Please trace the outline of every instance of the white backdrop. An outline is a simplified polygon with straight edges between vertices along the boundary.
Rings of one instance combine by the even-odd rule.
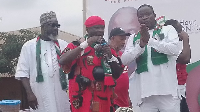
[[[152,6],[153,6],[154,10],[158,17],[162,16],[162,15],[166,16],[166,19],[175,19],[179,21],[183,26],[185,31],[189,34],[190,38],[190,43],[192,51],[191,64],[200,60],[200,55],[199,48],[198,44],[200,43],[200,14],[198,14],[200,2],[199,0],[86,0],[86,17],[93,16],[91,15],[96,15],[102,17],[105,21],[106,25],[105,32],[105,38],[107,41],[108,37],[108,26],[110,19],[115,12],[120,8],[125,7],[133,7],[137,9],[140,5],[144,4],[148,4]]]

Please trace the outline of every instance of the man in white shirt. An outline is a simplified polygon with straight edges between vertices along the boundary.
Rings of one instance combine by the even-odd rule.
[[[61,26],[58,23],[55,12],[50,11],[52,12],[42,14],[40,17],[41,31],[41,35],[29,41],[24,44],[21,50],[21,53],[18,62],[15,77],[20,79],[22,82],[26,90],[29,107],[31,108],[31,111],[38,112],[69,112],[70,108],[69,99],[66,92],[67,86],[66,77],[59,65],[58,60],[61,54],[61,52],[65,47],[68,43],[62,40],[58,39],[57,40],[58,34],[58,28]]]
[[[156,111],[165,112],[180,112],[180,100],[177,93],[178,85],[177,77],[176,72],[176,60],[181,51],[178,46],[179,39],[176,30],[171,26],[162,26],[158,25],[155,19],[156,15],[154,11],[152,6],[144,4],[137,9],[138,20],[141,25],[140,31],[136,34],[130,36],[126,47],[124,53],[121,58],[124,65],[127,65],[136,59],[137,68],[133,77],[133,83],[134,87],[129,87],[135,89],[132,91],[136,93],[132,96],[130,92],[130,97],[135,97],[133,99],[137,100],[139,107],[140,105],[141,112],[158,112]]]

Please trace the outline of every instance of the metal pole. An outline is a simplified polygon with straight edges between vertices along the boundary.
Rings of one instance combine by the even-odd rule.
[[[84,23],[86,20],[86,0],[83,0],[83,11],[82,9],[83,13],[83,36],[84,36],[86,32],[86,28],[84,24]]]

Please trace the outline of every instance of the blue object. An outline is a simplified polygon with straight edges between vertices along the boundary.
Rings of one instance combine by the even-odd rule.
[[[21,101],[19,100],[2,100],[1,102],[0,100],[0,105],[17,105],[21,103]]]
[[[101,46],[106,45],[108,44],[105,42],[100,44],[103,45]]]

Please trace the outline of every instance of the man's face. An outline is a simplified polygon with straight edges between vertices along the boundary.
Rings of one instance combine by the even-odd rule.
[[[112,37],[111,38],[111,42],[114,43],[114,44],[118,50],[120,50],[125,46],[126,36],[114,36]]]
[[[147,6],[143,6],[145,7],[141,7],[138,11],[137,16],[138,14],[138,20],[140,24],[144,24],[149,28],[153,27],[155,23],[155,19],[156,15],[155,14],[151,8]]]
[[[52,39],[56,39],[56,38],[58,35],[58,28],[60,27],[60,23],[59,25],[57,20],[53,20],[55,21],[51,21],[47,23],[45,23],[43,27],[47,36],[52,40]]]
[[[87,28],[87,31],[90,36],[102,36],[103,38],[104,33],[105,25],[97,25]]]

